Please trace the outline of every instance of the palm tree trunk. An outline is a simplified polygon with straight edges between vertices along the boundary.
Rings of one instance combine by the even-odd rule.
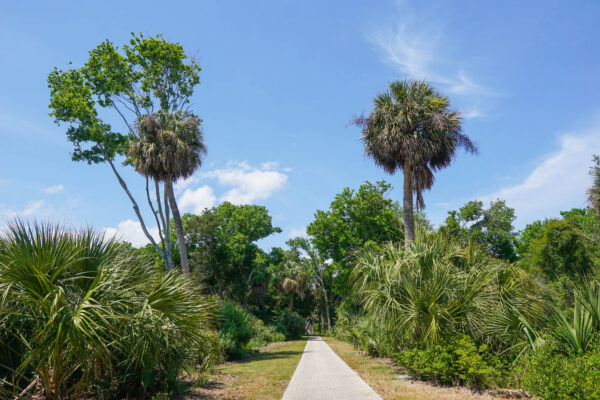
[[[288,334],[290,333],[292,318],[294,303],[294,295],[292,292],[290,295],[289,310],[289,314],[288,318],[287,327]]]
[[[181,218],[175,198],[173,188],[172,180],[166,179],[164,182],[165,189],[167,193],[173,216],[174,223],[176,230],[178,244],[180,252],[181,265],[183,273],[189,274],[189,267],[184,233]]]
[[[411,165],[405,164],[403,169],[404,173],[404,185],[403,204],[404,224],[405,246],[409,248],[410,243],[414,242],[415,238],[414,216],[413,211],[413,201],[412,178],[412,174]]]

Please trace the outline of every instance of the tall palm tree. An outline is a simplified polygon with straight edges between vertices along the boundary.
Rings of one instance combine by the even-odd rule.
[[[403,202],[405,241],[406,245],[414,241],[415,236],[414,232],[413,193],[416,197],[417,209],[425,207],[422,195],[423,191],[431,188],[434,182],[434,172],[446,167],[451,163],[459,146],[475,154],[478,149],[468,136],[462,134],[461,117],[459,112],[451,110],[448,98],[424,81],[403,80],[390,83],[389,89],[375,97],[373,110],[368,117],[358,117],[352,122],[362,128],[362,139],[365,149],[365,153],[387,172],[393,174],[402,169],[404,176],[404,191]]]
[[[196,116],[187,112],[172,112],[158,111],[157,113],[144,116],[139,123],[139,140],[131,142],[128,153],[132,159],[135,168],[140,174],[163,182],[165,191],[171,208],[180,252],[182,270],[189,274],[189,267],[184,232],[181,219],[173,189],[173,183],[179,179],[190,177],[201,164],[206,152],[201,124],[201,120]],[[164,234],[169,235],[169,231]]]
[[[589,188],[587,192],[589,205],[600,215],[600,155],[593,155],[593,165],[590,169],[590,174],[593,179],[593,185]]]
[[[293,260],[287,260],[283,265],[277,275],[279,282],[279,290],[289,296],[287,330],[290,331],[294,306],[294,299],[296,295],[303,299],[308,285],[308,275],[304,265]]]

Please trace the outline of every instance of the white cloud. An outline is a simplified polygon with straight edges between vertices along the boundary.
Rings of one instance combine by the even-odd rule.
[[[117,227],[106,227],[103,231],[107,238],[117,237],[117,239],[129,242],[135,247],[143,247],[150,242],[144,233],[139,222],[129,219],[118,223]],[[148,228],[150,234],[157,242],[159,239],[158,228],[156,226]]]
[[[184,190],[177,203],[184,212],[191,212],[195,214],[201,214],[206,208],[210,208],[214,206],[216,201],[216,197],[212,188],[206,184],[194,190],[189,188]]]
[[[50,210],[46,207],[46,203],[42,200],[37,200],[35,201],[31,201],[21,210],[17,210],[9,208],[2,204],[0,204],[0,219],[8,219],[28,217],[46,218],[50,215],[56,214]]]
[[[599,150],[598,143],[600,143],[600,126],[594,130],[579,134],[573,133],[561,136],[559,140],[560,148],[543,159],[522,182],[501,189],[495,192],[479,197],[484,202],[499,199],[506,200],[508,206],[515,208],[518,218],[518,225],[523,225],[537,219],[559,215],[559,211],[577,207],[585,207],[585,191],[591,184],[591,179],[588,173],[591,162],[592,155]]]
[[[287,181],[288,176],[279,170],[278,164],[273,162],[262,163],[259,167],[254,167],[245,162],[233,162],[228,164],[227,168],[214,170],[203,174],[203,177],[216,179],[220,185],[233,187],[218,199],[221,201],[228,201],[234,204],[249,204],[258,200],[262,200],[267,198],[284,186]]]
[[[288,237],[290,238],[303,237],[307,237],[307,228],[305,227],[300,229],[292,228],[290,231]]]
[[[38,200],[36,201],[32,201],[27,204],[25,208],[20,214],[23,216],[31,216],[35,215],[45,206],[45,202],[42,200]]]
[[[401,9],[395,26],[378,27],[369,32],[368,39],[383,53],[383,60],[401,73],[412,79],[426,80],[442,88],[444,92],[460,96],[468,96],[470,102],[477,100],[472,97],[495,95],[493,91],[476,82],[464,69],[457,60],[458,56],[451,53],[449,43],[444,39],[448,36],[442,30],[443,22],[431,16],[416,15],[406,3],[397,4]],[[482,111],[475,112],[465,113],[465,118],[474,118],[482,116]]]
[[[57,185],[51,186],[44,188],[44,192],[48,194],[56,194],[60,192],[64,189],[64,186],[61,184]]]

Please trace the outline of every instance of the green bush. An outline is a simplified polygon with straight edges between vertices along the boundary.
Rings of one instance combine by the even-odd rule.
[[[253,336],[248,344],[249,348],[257,348],[265,346],[270,343],[283,341],[286,339],[284,334],[278,331],[276,327],[269,325],[265,325],[263,321],[257,318],[253,318],[252,321]]]
[[[468,335],[459,336],[425,349],[415,348],[404,350],[395,357],[395,361],[400,365],[406,368],[408,372],[417,378],[447,385],[460,385],[464,384],[476,388],[492,386],[501,377],[501,373],[505,368],[495,354],[491,353],[486,345],[477,346]]]
[[[243,357],[246,353],[247,345],[252,337],[253,333],[251,325],[251,317],[249,313],[244,312],[242,308],[231,301],[224,300],[221,310],[221,315],[222,323],[220,327],[221,343],[225,356],[229,359],[234,359]]]
[[[522,387],[539,397],[546,400],[579,400],[600,399],[600,345],[583,354],[574,353],[566,355],[558,352],[552,346],[548,345],[531,354],[525,362],[522,374]]]
[[[221,310],[221,315],[222,323],[220,329],[221,340],[220,340],[221,346],[225,355],[228,359],[236,359],[243,358],[249,350],[264,346],[272,342],[281,341],[285,340],[285,336],[274,327],[265,325],[262,321],[253,315],[245,311],[238,305],[228,300],[224,300]]]
[[[337,321],[332,333],[338,339],[352,343],[354,347],[372,356],[391,356],[395,351],[394,339],[390,334],[389,330],[383,321],[367,315],[363,315],[347,308],[343,303],[337,310]]]
[[[200,296],[192,282],[178,271],[164,273],[155,269],[151,263],[122,244],[89,231],[76,232],[56,226],[15,222],[0,239],[0,363],[13,369],[0,369],[0,390],[19,392],[37,375],[44,397],[52,399],[77,398],[91,394],[98,398],[146,397],[156,392],[177,390],[177,378],[183,365],[196,363],[197,350],[206,345],[207,337],[211,335],[215,307],[213,302]]]
[[[306,321],[298,313],[294,312],[291,315],[291,323],[290,320],[290,315],[287,311],[283,311],[278,317],[276,322],[277,330],[283,334],[284,334],[287,339],[293,339],[298,338],[305,334]]]

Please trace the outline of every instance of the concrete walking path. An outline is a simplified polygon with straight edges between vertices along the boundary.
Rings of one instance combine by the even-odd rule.
[[[281,400],[381,400],[380,396],[369,386],[318,336],[310,336],[300,361],[293,375]]]

